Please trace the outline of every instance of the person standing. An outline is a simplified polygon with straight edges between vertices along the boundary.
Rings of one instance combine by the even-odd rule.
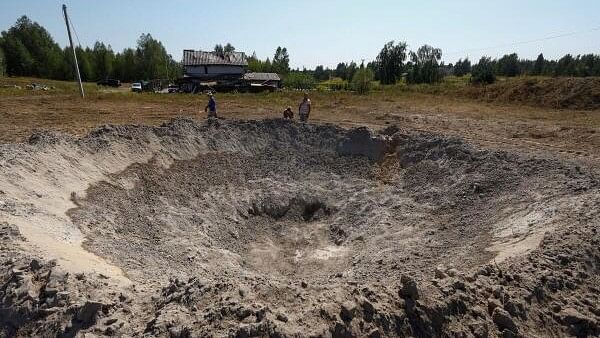
[[[311,101],[308,94],[305,91],[303,101],[300,103],[299,108],[299,113],[300,121],[303,122],[309,121],[308,120],[311,110]]]
[[[205,111],[206,113],[207,111],[209,119],[211,117],[217,118],[217,114],[216,101],[212,92],[211,91],[208,95],[209,97],[207,106],[205,107]]]

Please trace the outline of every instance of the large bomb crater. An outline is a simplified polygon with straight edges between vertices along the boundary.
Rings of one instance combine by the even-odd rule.
[[[398,285],[407,285],[401,275],[419,283],[445,275],[447,270],[466,272],[500,264],[506,259],[517,261],[535,251],[546,233],[577,224],[589,224],[598,215],[590,210],[590,203],[598,205],[597,181],[578,167],[550,159],[533,158],[513,153],[477,150],[458,139],[388,127],[377,135],[365,128],[347,130],[335,126],[302,124],[279,120],[255,121],[213,121],[203,125],[187,120],[176,120],[160,127],[104,127],[79,140],[55,134],[37,134],[20,151],[30,155],[30,160],[5,165],[5,172],[13,175],[14,192],[25,188],[28,177],[37,176],[36,184],[28,188],[46,192],[35,195],[24,192],[21,201],[15,199],[14,223],[27,211],[32,219],[53,220],[45,223],[67,234],[49,239],[81,237],[84,250],[73,253],[30,234],[29,241],[68,270],[87,268],[109,279],[113,277],[104,265],[118,267],[128,281],[151,289],[166,284],[154,305],[159,313],[140,305],[151,319],[144,330],[160,335],[173,325],[195,326],[178,314],[176,324],[160,324],[178,289],[186,289],[183,305],[188,319],[199,305],[206,312],[195,333],[222,332],[247,334],[246,316],[223,310],[224,302],[249,305],[258,332],[269,333],[273,324],[262,325],[268,312],[284,326],[281,332],[337,332],[341,329],[322,304],[335,306],[360,296],[379,303],[386,316],[393,314],[396,298],[413,292],[391,292]],[[426,330],[407,308],[409,330],[397,319],[391,323],[378,322],[369,309],[364,312],[367,328],[345,319],[344,329],[355,334],[375,328],[385,335],[402,335],[416,330],[424,335],[443,332],[441,318]],[[60,255],[80,256],[85,252],[101,259],[95,263]],[[17,170],[37,161],[41,163],[34,172],[15,174]],[[64,217],[59,214],[57,204],[67,206]],[[130,333],[141,329],[131,322]],[[49,202],[53,197],[66,202]]]

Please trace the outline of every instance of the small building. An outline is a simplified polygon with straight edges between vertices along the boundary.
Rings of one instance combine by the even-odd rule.
[[[263,89],[273,90],[279,88],[281,83],[281,79],[277,73],[246,73],[243,77],[244,81],[250,86],[250,90],[265,90]]]
[[[243,52],[237,52],[219,53],[212,51],[206,51],[184,50],[182,64],[184,68],[184,76],[177,81],[181,90],[185,92],[198,92],[204,90],[237,90],[241,91],[260,90],[273,90],[279,87],[281,80],[277,74],[273,73],[247,73],[248,65],[247,58]]]
[[[233,52],[221,54],[214,52],[187,50],[183,50],[183,57],[184,74],[190,77],[204,78],[208,79],[217,78],[224,76],[240,76],[246,73],[248,65],[245,54],[241,52]]]

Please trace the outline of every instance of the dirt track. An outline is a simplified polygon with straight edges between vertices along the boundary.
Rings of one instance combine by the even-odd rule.
[[[58,335],[207,336],[432,336],[592,336],[600,334],[599,225],[600,190],[596,167],[552,158],[554,153],[499,152],[479,149],[457,139],[407,128],[387,128],[376,136],[364,128],[347,130],[327,125],[303,125],[277,120],[255,121],[213,121],[202,125],[189,120],[176,120],[160,127],[106,126],[80,139],[49,133],[35,134],[27,144],[7,144],[0,147],[0,214],[2,218],[2,259],[1,327],[5,335]]]

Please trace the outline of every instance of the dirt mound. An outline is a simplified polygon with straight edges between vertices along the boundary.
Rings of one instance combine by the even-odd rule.
[[[321,336],[325,337],[440,336],[598,335],[600,314],[598,294],[600,190],[593,170],[558,161],[474,149],[460,140],[390,128],[378,136],[363,128],[345,130],[337,127],[297,124],[284,120],[210,122],[200,125],[188,120],[176,120],[160,127],[130,126],[106,126],[79,140],[56,134],[33,135],[29,143],[1,147],[0,213],[7,221],[2,228],[2,257],[0,327],[7,336],[59,335],[68,337],[82,334],[186,337],[199,336]]]
[[[504,81],[499,81],[494,84],[485,86],[471,86],[466,90],[466,94],[470,97],[484,100],[492,102],[511,103],[516,103],[535,106],[553,108],[564,108],[586,110],[591,110],[600,109],[600,78],[569,78],[559,77],[557,78],[546,78],[540,79],[534,78],[512,79]]]

